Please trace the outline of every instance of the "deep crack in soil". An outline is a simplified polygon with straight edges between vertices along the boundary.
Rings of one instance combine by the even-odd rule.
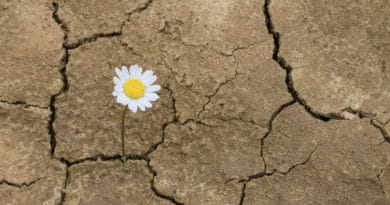
[[[272,0],[264,0],[263,12],[265,19],[268,31],[272,36],[274,40],[274,47],[273,54],[272,58],[286,71],[286,79],[285,81],[289,92],[295,101],[302,105],[309,114],[315,118],[323,121],[336,120],[347,120],[341,114],[336,112],[324,114],[316,111],[306,103],[306,101],[299,95],[298,91],[294,88],[294,84],[291,73],[293,69],[282,56],[279,55],[281,44],[281,40],[280,33],[275,30],[272,20],[272,17],[270,13],[269,8]],[[346,111],[356,115],[361,118],[368,118],[372,119],[372,125],[379,130],[382,134],[386,142],[390,143],[390,139],[389,135],[380,123],[374,123],[375,119],[375,115],[367,112],[356,110],[351,109],[353,108],[346,108],[342,111]]]
[[[328,121],[334,119],[343,120],[344,118],[337,113],[332,113],[326,114],[317,112],[313,110],[299,94],[295,88],[294,89],[294,84],[293,80],[291,76],[291,72],[293,69],[286,61],[283,57],[279,55],[281,43],[280,33],[275,30],[272,22],[272,18],[269,9],[270,3],[271,5],[271,0],[265,0],[264,2],[263,11],[268,31],[273,37],[274,41],[274,49],[272,58],[286,71],[286,80],[285,80],[288,90],[293,98],[301,105],[303,106],[308,113],[314,117],[323,121]]]
[[[54,10],[53,11],[52,17],[55,22],[60,26],[64,34],[63,39],[63,44],[64,54],[60,62],[60,71],[62,79],[63,85],[62,89],[51,97],[49,107],[51,112],[50,119],[48,123],[48,130],[49,134],[51,137],[50,141],[51,147],[51,155],[54,156],[56,145],[56,139],[55,135],[56,135],[53,125],[56,117],[56,111],[55,102],[57,97],[67,91],[69,86],[68,83],[66,72],[66,67],[69,60],[69,56],[68,49],[65,44],[69,30],[66,26],[58,16],[57,13],[59,8],[57,3],[53,1],[52,5]]]

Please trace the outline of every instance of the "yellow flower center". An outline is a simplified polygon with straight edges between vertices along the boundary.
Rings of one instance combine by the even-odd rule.
[[[127,96],[133,99],[137,99],[142,97],[144,95],[145,91],[145,87],[142,81],[138,79],[134,78],[131,78],[126,81],[123,88],[124,88],[124,91]]]

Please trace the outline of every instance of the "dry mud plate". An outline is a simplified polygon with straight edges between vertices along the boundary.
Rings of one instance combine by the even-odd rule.
[[[276,0],[56,0],[1,0],[0,5],[0,204],[88,205],[127,204],[149,205],[182,204],[194,205],[323,204],[390,204],[390,17],[390,2],[386,0],[369,1],[363,0],[304,0],[298,1]],[[160,99],[144,112],[127,113],[124,145],[129,160],[126,166],[121,161],[120,117],[123,109],[112,96],[114,67],[135,64],[154,71],[162,88],[159,92]]]

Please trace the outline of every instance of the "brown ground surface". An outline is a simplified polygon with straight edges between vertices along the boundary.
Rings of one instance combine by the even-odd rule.
[[[277,0],[80,0],[2,0],[0,4],[0,204],[87,204],[91,205],[122,204],[203,204],[249,204],[390,204],[390,17],[390,5],[389,1],[344,0],[303,0],[299,1]],[[126,170],[121,162],[120,117],[122,108],[112,95],[114,66],[137,64],[155,71],[163,88],[160,92],[161,99],[149,110],[135,114],[128,112],[125,145],[129,160]]]

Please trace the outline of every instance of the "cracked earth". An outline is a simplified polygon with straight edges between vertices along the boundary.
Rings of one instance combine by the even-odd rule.
[[[186,0],[182,1],[170,0],[81,0],[6,0],[0,2],[0,204],[58,204],[62,205],[85,204],[95,205],[100,204],[213,204],[390,204],[390,19],[385,14],[390,12],[389,1],[344,0],[305,0],[299,1],[277,0]],[[122,108],[112,95],[114,67],[136,64],[155,71],[162,89],[159,93],[161,98],[147,112],[127,113],[125,149],[129,160],[126,168],[121,161],[120,118]]]

